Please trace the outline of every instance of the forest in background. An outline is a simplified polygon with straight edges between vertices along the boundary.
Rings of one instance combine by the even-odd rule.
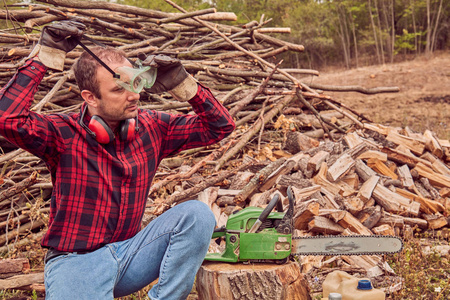
[[[302,68],[322,68],[333,66],[352,68],[366,65],[390,63],[423,54],[429,55],[437,50],[448,50],[450,46],[450,1],[438,0],[276,0],[174,0],[178,4],[189,11],[215,7],[217,11],[234,12],[237,16],[237,21],[232,22],[232,25],[248,23],[253,20],[266,21],[270,27],[290,28],[290,33],[277,36],[281,39],[305,46],[305,52],[284,54],[285,65]],[[168,12],[179,12],[164,1],[132,0],[110,0],[112,2]],[[0,5],[4,9],[15,9],[13,4],[21,1],[3,0]],[[3,21],[0,27],[7,28],[7,21]],[[29,0],[24,3],[34,3]]]
[[[302,68],[320,68],[339,65],[347,68],[358,67],[365,65],[390,63],[423,54],[430,54],[437,50],[448,50],[450,46],[450,1],[437,0],[289,0],[174,0],[188,11],[213,7],[220,11],[232,11],[239,17],[235,23],[244,24],[253,20],[270,20],[269,27],[288,27],[292,30],[289,35],[283,34],[278,38],[305,46],[305,54],[291,53],[284,57],[286,64]],[[118,0],[118,3],[159,10],[178,12],[164,1],[130,0]]]

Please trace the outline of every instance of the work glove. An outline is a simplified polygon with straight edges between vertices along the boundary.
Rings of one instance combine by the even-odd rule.
[[[80,40],[86,27],[84,24],[76,21],[65,20],[44,27],[37,45],[33,50],[29,57],[38,56],[39,60],[48,67],[62,71],[64,68],[64,62],[67,52],[69,52],[75,48]]]
[[[198,87],[197,82],[186,70],[179,59],[160,54],[157,55],[148,55],[142,63],[142,65],[157,68],[157,77],[153,86],[148,91],[152,93],[161,93],[167,91],[179,101],[188,101],[196,95]]]

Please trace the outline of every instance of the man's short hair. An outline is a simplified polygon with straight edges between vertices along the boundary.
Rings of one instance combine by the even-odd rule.
[[[103,67],[98,61],[87,52],[85,50],[78,59],[73,65],[73,69],[76,81],[80,89],[80,91],[87,90],[93,93],[97,98],[101,98],[98,80],[96,76],[96,72],[99,67]],[[89,49],[107,65],[111,63],[117,62],[121,62],[127,57],[124,51],[116,49],[112,47],[102,47],[99,46]]]

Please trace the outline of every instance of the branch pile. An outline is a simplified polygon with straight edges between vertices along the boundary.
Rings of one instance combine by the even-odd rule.
[[[87,36],[96,41],[125,50],[131,60],[136,59],[139,53],[152,54],[160,53],[178,57],[193,76],[212,89],[216,97],[225,105],[236,120],[237,130],[218,145],[185,151],[162,162],[151,189],[144,224],[170,207],[186,200],[196,198],[209,204],[221,227],[232,211],[248,206],[265,206],[275,192],[285,196],[287,187],[293,186],[296,198],[295,226],[299,235],[333,234],[409,234],[418,228],[422,230],[448,228],[447,214],[450,198],[450,141],[437,139],[429,130],[422,134],[372,123],[368,119],[326,95],[324,91],[353,91],[366,94],[398,91],[397,87],[381,87],[373,89],[351,86],[343,87],[315,85],[310,78],[319,74],[316,70],[285,69],[276,56],[286,52],[302,52],[303,46],[284,41],[268,34],[290,31],[284,28],[267,28],[268,20],[253,21],[240,27],[224,24],[236,18],[233,13],[220,13],[210,9],[188,13],[167,0],[182,13],[167,13],[112,3],[56,0],[47,0],[42,3],[0,10],[0,18],[8,20],[11,30],[0,33],[0,84],[5,85],[30,52],[40,35],[36,32],[49,22],[76,17],[88,26]],[[38,230],[45,229],[52,186],[49,172],[41,160],[11,145],[2,138],[0,144],[4,154],[0,156],[1,175],[0,210],[1,250],[5,253],[20,245],[36,241],[42,235]],[[36,95],[32,110],[45,114],[78,111],[82,101],[70,68],[83,49],[77,48],[68,54],[63,72],[48,71]],[[379,255],[355,257],[304,257],[301,262],[304,273],[339,261],[341,268],[356,268],[374,277],[392,271]],[[189,104],[176,102],[169,94],[155,95],[144,94],[141,98],[141,107],[177,113],[190,113]],[[89,48],[94,45],[85,40]]]

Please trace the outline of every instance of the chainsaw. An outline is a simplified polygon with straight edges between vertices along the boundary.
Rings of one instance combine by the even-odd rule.
[[[248,207],[238,211],[229,216],[226,226],[216,228],[212,236],[218,243],[225,239],[225,250],[221,253],[208,253],[204,259],[208,261],[237,262],[265,262],[286,263],[292,256],[301,255],[371,255],[395,253],[401,251],[403,244],[400,238],[393,236],[372,235],[330,236],[293,237],[294,196],[290,186],[287,190],[289,205],[285,213],[278,193],[274,196],[265,209],[257,207]],[[271,212],[276,207],[277,211]]]

